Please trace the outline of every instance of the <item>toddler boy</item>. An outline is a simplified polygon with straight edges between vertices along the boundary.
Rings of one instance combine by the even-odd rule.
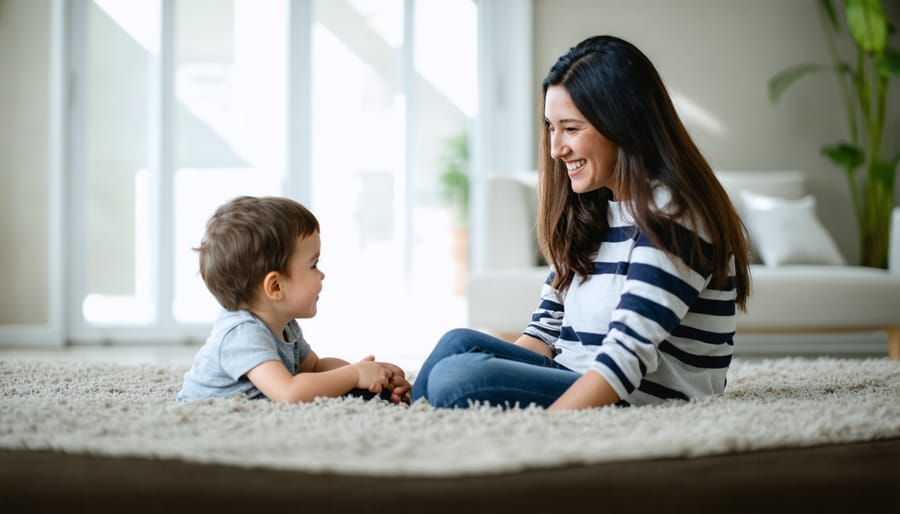
[[[325,275],[318,267],[320,248],[319,222],[310,211],[298,203],[287,198],[246,196],[237,198],[221,206],[209,220],[199,248],[200,273],[207,287],[225,310],[219,315],[205,344],[200,348],[177,396],[176,401],[243,394],[249,398],[264,398],[283,403],[308,402],[319,396],[334,397],[350,394],[368,397],[378,394],[396,403],[409,401],[410,386],[402,369],[390,363],[376,362],[372,355],[352,364],[338,358],[318,356],[305,340],[296,319],[314,317],[317,311],[317,302]]]

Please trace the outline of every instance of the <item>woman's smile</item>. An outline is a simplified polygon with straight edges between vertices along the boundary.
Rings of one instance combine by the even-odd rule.
[[[579,174],[583,169],[587,162],[584,158],[571,161],[565,161],[569,178],[570,177],[573,177]]]

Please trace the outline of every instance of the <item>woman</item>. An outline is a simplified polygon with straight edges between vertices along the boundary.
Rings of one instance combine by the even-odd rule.
[[[540,302],[522,336],[512,344],[473,330],[457,329],[445,335],[423,365],[413,386],[412,399],[425,398],[436,407],[464,407],[473,402],[524,406],[532,403],[552,409],[573,409],[613,404],[630,405],[652,404],[674,398],[690,399],[723,392],[731,359],[736,307],[744,308],[749,292],[749,252],[741,221],[711,169],[684,128],[651,61],[633,45],[616,37],[598,36],[587,39],[560,57],[543,82],[544,125],[540,166],[538,232],[541,250],[553,269],[542,290]]]

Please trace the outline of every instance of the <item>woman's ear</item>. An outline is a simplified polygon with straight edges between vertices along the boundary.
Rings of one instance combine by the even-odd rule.
[[[263,291],[266,297],[271,300],[278,300],[282,299],[282,290],[280,286],[280,274],[276,271],[271,271],[265,275],[262,283]]]

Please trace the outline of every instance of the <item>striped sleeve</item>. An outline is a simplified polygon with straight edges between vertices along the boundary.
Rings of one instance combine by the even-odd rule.
[[[559,338],[563,321],[564,309],[564,296],[550,285],[556,275],[551,271],[542,287],[539,305],[533,313],[531,321],[524,331],[525,334],[539,339],[550,346]]]

